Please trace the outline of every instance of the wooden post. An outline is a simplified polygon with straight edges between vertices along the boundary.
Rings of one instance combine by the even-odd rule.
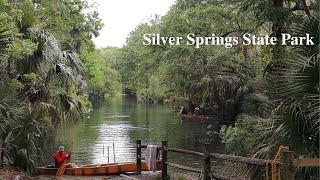
[[[282,164],[281,171],[282,179],[285,180],[294,180],[295,178],[294,167],[292,166],[292,162],[294,158],[294,155],[292,151],[289,151],[289,147],[283,147],[283,150],[281,160]]]
[[[115,144],[113,142],[113,147],[114,159],[114,163],[116,163],[115,152]]]
[[[204,144],[203,147],[203,180],[208,180],[210,179],[209,174],[211,170],[211,166],[210,157],[208,154],[209,154],[208,148],[208,144]]]
[[[167,161],[167,141],[162,141],[162,180],[168,180],[167,167],[167,163],[166,165]]]
[[[141,160],[141,140],[137,140],[137,151],[136,162],[137,170],[137,174],[141,174],[142,167]]]

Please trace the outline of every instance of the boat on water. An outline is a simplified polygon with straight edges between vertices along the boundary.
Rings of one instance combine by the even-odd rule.
[[[209,118],[203,115],[188,114],[178,114],[177,116],[183,119],[196,120],[205,120]]]
[[[124,173],[137,171],[137,167],[136,163],[128,162],[126,163],[117,163],[103,164],[85,165],[75,168],[66,168],[64,172],[65,175],[84,176],[106,175],[115,175]],[[40,167],[36,168],[36,175],[56,175],[58,168],[53,168]],[[148,171],[148,168],[145,162],[142,162],[142,171]],[[161,161],[157,161],[157,169],[161,171]]]

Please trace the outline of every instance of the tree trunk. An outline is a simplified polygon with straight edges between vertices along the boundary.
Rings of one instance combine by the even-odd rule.
[[[281,18],[278,17],[273,23],[272,30],[272,35],[277,38],[277,44],[278,45],[274,46],[272,53],[273,53],[273,59],[279,59],[279,55],[281,54],[281,46],[279,45],[281,38],[281,36],[283,24],[281,21]],[[284,9],[283,8],[283,0],[273,0],[273,5],[276,10]]]

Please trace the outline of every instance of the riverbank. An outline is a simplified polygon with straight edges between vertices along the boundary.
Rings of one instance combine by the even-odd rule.
[[[108,175],[104,176],[63,176],[63,180],[71,180],[75,179],[80,180],[119,180],[130,179],[126,177],[119,175]],[[146,180],[160,180],[161,178],[161,171],[156,171],[158,172],[142,172],[142,174],[140,175],[133,174],[131,175],[125,175],[133,179]],[[178,173],[170,173],[170,179],[175,180],[190,180],[199,179],[199,174],[197,173],[186,172],[184,173],[180,173],[176,172]],[[56,177],[54,176],[37,176],[33,178],[37,180],[56,180]]]
[[[0,168],[0,180],[29,180],[34,179],[28,175],[24,171],[14,167],[10,166],[5,166]]]

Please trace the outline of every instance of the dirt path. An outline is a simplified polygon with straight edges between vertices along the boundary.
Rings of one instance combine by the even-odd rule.
[[[20,170],[14,167],[8,166],[4,166],[6,167],[1,167],[0,170],[0,180],[30,180],[33,178],[27,175],[27,174]]]
[[[149,180],[156,180],[161,179],[161,171],[153,172],[144,172],[143,171],[141,175],[131,174],[133,175],[126,175],[130,177],[130,178],[118,176],[118,175],[95,176],[68,176],[64,175],[63,177],[57,178],[55,177],[57,176],[39,176],[31,177],[22,171],[13,167],[11,167],[7,166],[7,167],[0,168],[0,180],[126,180],[130,179]],[[197,173],[183,172],[179,172],[175,173],[171,172],[170,176],[171,175],[170,179],[175,180],[192,180],[199,179],[199,175]]]

